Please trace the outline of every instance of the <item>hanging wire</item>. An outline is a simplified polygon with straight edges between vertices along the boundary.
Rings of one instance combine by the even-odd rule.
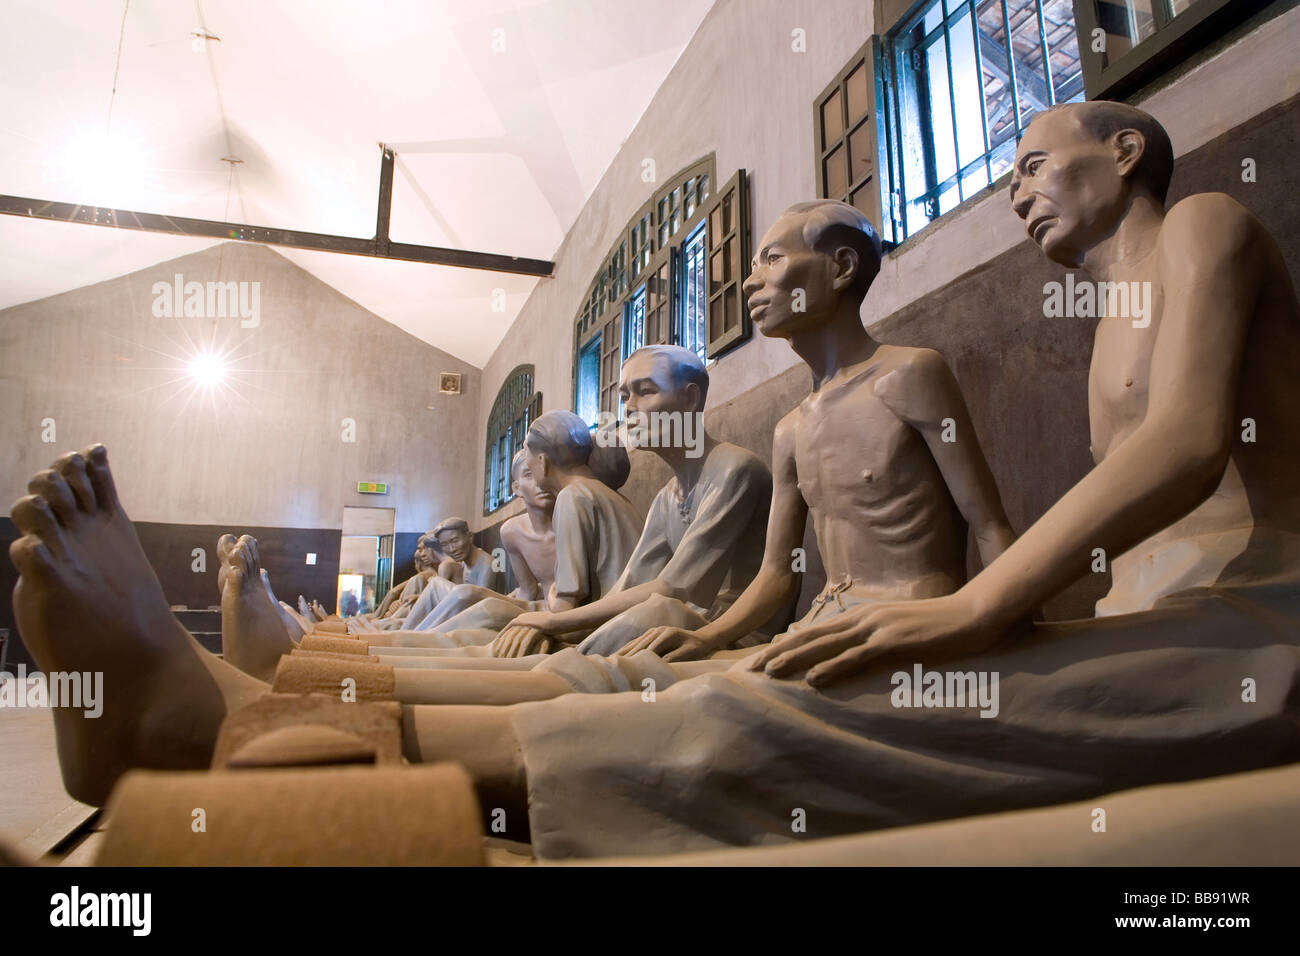
[[[120,64],[123,46],[125,28],[130,0],[125,0],[115,64],[115,69],[106,126],[106,134],[111,127],[112,114],[120,68]]]

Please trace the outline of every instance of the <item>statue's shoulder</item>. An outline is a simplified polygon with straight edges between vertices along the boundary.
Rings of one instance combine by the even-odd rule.
[[[743,447],[727,442],[718,442],[705,464],[705,470],[716,473],[751,476],[770,481],[771,473],[767,464],[754,453]]]
[[[1267,233],[1262,224],[1248,208],[1229,195],[1219,192],[1196,193],[1179,201],[1167,210],[1162,227],[1162,237],[1174,236],[1184,241],[1215,246],[1237,242]]]
[[[881,346],[890,349],[889,353],[881,357],[883,366],[872,382],[873,394],[901,419],[910,423],[928,421],[933,418],[938,408],[945,404],[953,383],[953,376],[942,354],[934,349],[896,346]]]
[[[503,541],[514,540],[522,529],[523,523],[528,521],[526,513],[521,513],[506,519],[502,524],[500,534]]]

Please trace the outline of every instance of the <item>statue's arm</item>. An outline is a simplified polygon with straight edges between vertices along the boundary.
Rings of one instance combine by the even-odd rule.
[[[797,409],[784,417],[775,428],[773,450],[773,487],[763,563],[756,577],[724,614],[695,632],[696,638],[710,647],[721,649],[765,624],[798,590],[799,576],[793,569],[794,549],[802,546],[808,510],[798,486],[794,439],[798,413]]]
[[[960,387],[943,357],[932,349],[918,349],[908,364],[884,376],[876,383],[875,394],[898,416],[922,435],[943,477],[949,492],[975,536],[983,565],[987,568],[1016,538],[1006,516],[992,472],[983,453]]]
[[[1200,194],[1177,205],[1166,216],[1156,254],[1164,298],[1162,319],[1147,332],[1156,336],[1150,365],[1148,407],[1144,421],[998,559],[964,588],[981,618],[1000,624],[1023,616],[1086,572],[1093,548],[1103,548],[1108,555],[1120,554],[1186,515],[1215,491],[1228,461],[1234,429],[1235,399],[1246,338],[1260,289],[1267,237],[1251,215],[1227,196]]]

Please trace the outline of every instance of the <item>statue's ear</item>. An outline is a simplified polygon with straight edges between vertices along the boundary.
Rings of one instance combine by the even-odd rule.
[[[852,286],[862,265],[859,253],[849,245],[840,245],[835,251],[833,258],[835,263],[836,273],[832,281],[833,288],[837,291],[842,291]]]
[[[1124,178],[1130,177],[1138,166],[1145,152],[1145,138],[1141,132],[1135,129],[1123,129],[1113,135],[1111,141],[1115,154],[1117,172]]]

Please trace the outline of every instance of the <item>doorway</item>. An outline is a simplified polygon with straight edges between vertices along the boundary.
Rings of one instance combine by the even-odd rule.
[[[395,545],[395,509],[345,506],[342,527],[336,605],[341,618],[372,612],[391,586]]]

